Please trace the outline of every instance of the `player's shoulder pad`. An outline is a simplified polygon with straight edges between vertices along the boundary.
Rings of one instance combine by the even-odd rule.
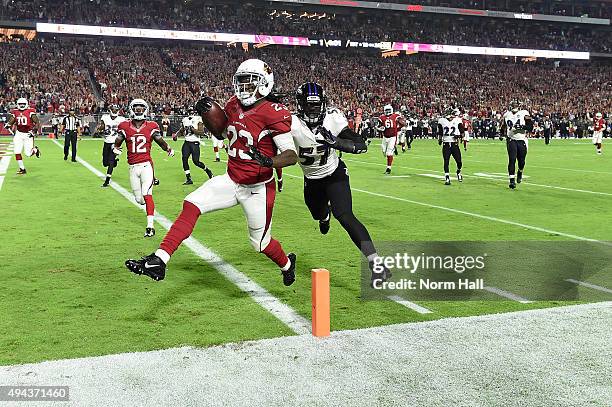
[[[334,110],[328,109],[327,113],[323,121],[322,126],[331,132],[334,136],[338,136],[347,126],[348,128],[348,122],[344,114],[338,109],[332,108]]]
[[[283,122],[290,126],[292,121],[292,114],[284,104],[276,102],[268,102],[263,106],[266,116],[266,120],[269,125],[276,123]]]

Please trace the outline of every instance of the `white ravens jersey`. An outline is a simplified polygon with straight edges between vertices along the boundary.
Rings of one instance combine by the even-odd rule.
[[[320,179],[330,175],[335,171],[339,163],[339,159],[335,149],[317,141],[320,137],[313,132],[299,116],[293,115],[292,118],[291,133],[296,147],[298,151],[299,160],[298,161],[303,171],[305,177],[311,179]],[[348,122],[343,113],[334,108],[329,108],[321,126],[328,130],[336,137],[348,126]]]
[[[101,119],[105,126],[104,131],[104,139],[105,143],[114,143],[117,136],[117,130],[120,123],[126,120],[124,117],[119,115],[114,118],[111,118],[110,114],[104,114]]]
[[[526,140],[525,120],[525,116],[529,116],[529,112],[525,110],[521,110],[516,113],[509,111],[506,112],[503,117],[505,123],[507,127],[507,137],[511,139],[518,140]]]
[[[194,142],[199,142],[201,137],[194,133],[194,129],[197,129],[199,124],[203,121],[200,116],[195,115],[193,116],[188,116],[182,119],[182,123],[184,130],[185,141]]]
[[[462,122],[460,118],[454,118],[449,121],[446,117],[442,117],[438,119],[438,123],[442,128],[442,143],[448,143],[457,142],[456,137],[458,137],[460,133],[459,130],[459,124]]]

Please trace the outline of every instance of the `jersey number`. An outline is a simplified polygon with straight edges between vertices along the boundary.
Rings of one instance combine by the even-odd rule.
[[[389,119],[386,119],[384,123],[385,127],[388,129],[393,127],[393,121]]]
[[[236,147],[232,147],[239,138],[246,139],[245,146],[253,146],[253,137],[249,132],[245,130],[241,130],[237,132],[235,126],[231,125],[227,129],[230,136],[228,154],[229,155],[235,158],[238,155],[240,159],[249,160],[252,158],[244,152],[246,151]]]
[[[22,125],[24,126],[28,124],[28,118],[25,116],[17,116],[16,118],[18,125]]]
[[[450,127],[445,127],[443,128],[444,136],[454,136],[455,134],[455,129],[454,127],[448,128]]]
[[[312,147],[300,147],[298,155],[303,160],[301,163],[302,165],[309,166],[314,164],[316,156],[321,156],[319,163],[319,166],[323,166],[327,163],[330,152],[330,150],[327,146],[323,145],[317,145],[316,150],[316,154],[312,155],[316,148]]]
[[[146,137],[142,135],[140,135],[131,137],[130,136],[132,151],[130,152],[135,153],[146,153]]]

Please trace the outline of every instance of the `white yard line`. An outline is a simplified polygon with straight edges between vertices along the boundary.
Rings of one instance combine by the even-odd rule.
[[[597,285],[586,282],[580,281],[573,279],[568,279],[564,280],[566,281],[586,287],[596,290],[612,294],[612,289]]]
[[[524,180],[522,184],[537,187],[552,189],[564,190],[574,192],[608,196],[612,196],[612,193],[579,189],[542,184],[535,183]],[[484,176],[476,174],[464,174],[464,178],[476,177],[496,182],[500,182],[507,183],[506,179]],[[434,172],[443,174],[443,171],[398,165],[394,165],[395,168],[399,168],[412,170]],[[344,161],[370,165],[383,166],[387,166],[383,163],[373,163],[359,160],[342,158]],[[440,177],[432,174],[416,174],[418,175],[436,178]],[[440,179],[444,179],[443,175]]]
[[[183,242],[195,255],[201,258],[239,288],[248,294],[257,303],[277,318],[297,334],[311,333],[310,322],[290,307],[279,300],[262,287],[231,265],[224,261],[221,257],[194,238],[192,236]],[[143,211],[146,211],[144,207],[135,202],[132,194],[113,180],[110,185],[115,190],[134,205]],[[100,178],[104,178],[105,175],[80,157],[76,160],[94,174]],[[156,220],[164,229],[168,230],[173,223],[156,210]],[[52,141],[61,148],[64,148],[55,140]]]
[[[495,294],[508,299],[522,303],[527,304],[533,302],[516,294],[497,288],[497,287],[486,286],[485,285],[484,290]]]
[[[605,242],[590,238],[572,234],[557,231],[536,226],[521,223],[495,217],[442,206],[403,198],[377,193],[352,187],[353,191],[359,192],[370,195],[399,201],[421,206],[438,209],[446,211],[469,216],[494,222],[501,223],[545,233],[557,235],[577,240],[584,241],[595,242],[607,245],[612,245],[612,243]],[[285,174],[288,176],[294,178],[303,178],[290,174]]]
[[[387,298],[400,304],[420,314],[427,314],[432,313],[432,311],[424,307],[417,304],[404,299],[402,297],[398,296],[388,296]]]

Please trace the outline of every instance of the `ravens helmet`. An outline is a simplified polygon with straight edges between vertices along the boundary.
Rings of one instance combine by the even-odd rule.
[[[307,82],[298,87],[296,94],[296,99],[297,115],[309,125],[321,125],[326,114],[327,106],[327,97],[324,90],[321,85],[313,82]]]

